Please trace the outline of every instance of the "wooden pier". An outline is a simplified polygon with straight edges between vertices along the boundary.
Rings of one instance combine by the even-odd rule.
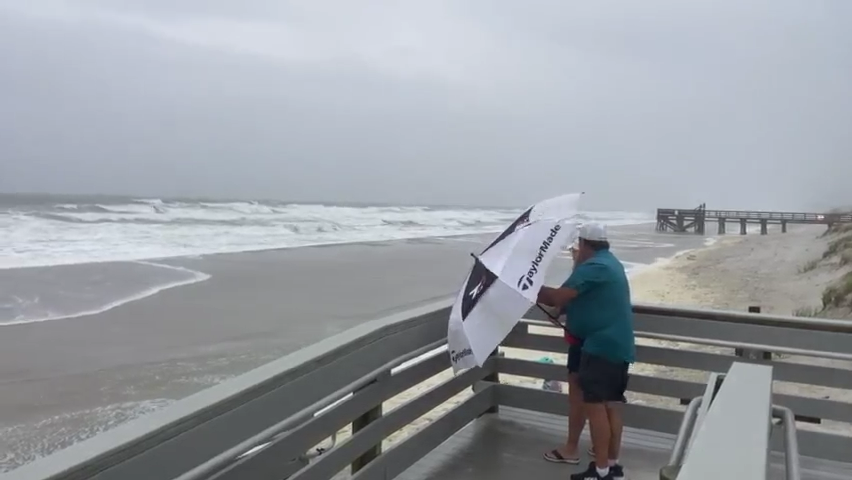
[[[749,223],[760,224],[760,232],[763,236],[768,233],[768,224],[781,224],[781,233],[786,233],[788,224],[821,224],[829,227],[837,223],[852,223],[852,213],[812,213],[734,210],[708,210],[705,204],[701,204],[698,208],[682,209],[661,208],[657,210],[657,231],[681,233],[688,232],[704,235],[708,221],[715,221],[717,225],[717,234],[726,234],[728,222],[739,222],[741,236],[747,234],[747,227]]]

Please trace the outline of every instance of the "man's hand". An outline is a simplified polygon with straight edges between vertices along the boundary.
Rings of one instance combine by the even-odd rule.
[[[558,288],[547,287],[545,286],[540,289],[537,300],[540,303],[560,310],[572,300],[577,297],[578,293],[576,290],[564,287]]]

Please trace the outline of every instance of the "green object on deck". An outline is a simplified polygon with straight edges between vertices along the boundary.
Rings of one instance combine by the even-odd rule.
[[[537,361],[541,363],[553,364],[554,362],[552,358],[548,357],[542,357]]]

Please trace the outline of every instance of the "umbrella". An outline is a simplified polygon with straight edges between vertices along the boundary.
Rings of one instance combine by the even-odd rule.
[[[576,231],[575,221],[580,194],[570,194],[543,201],[526,210],[479,255],[474,255],[474,264],[451,310],[448,326],[448,350],[454,372],[482,365],[494,349],[498,346],[527,311],[535,304],[548,266],[574,238]]]

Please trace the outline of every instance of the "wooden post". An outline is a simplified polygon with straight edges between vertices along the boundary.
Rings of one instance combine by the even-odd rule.
[[[746,235],[747,233],[747,220],[745,219],[740,219],[740,234],[742,235]]]
[[[760,232],[761,235],[767,235],[768,233],[768,220],[764,219],[763,218],[760,222],[761,229]]]
[[[782,220],[781,223],[781,232],[783,233],[787,233],[787,222],[786,220]]]
[[[735,356],[746,359],[755,360],[772,360],[772,352],[737,348],[735,350]],[[761,306],[748,306],[748,312],[750,313],[761,314]]]
[[[726,233],[726,220],[723,218],[719,218],[718,221],[718,234],[721,235]]]
[[[352,434],[353,436],[368,426],[373,422],[381,418],[383,414],[383,404],[380,403],[359,417],[354,420],[352,424]],[[380,456],[382,452],[382,440],[379,443],[369,449],[351,463],[351,472],[352,476],[362,469],[373,460]],[[374,384],[380,380],[380,377],[365,385],[362,389]],[[386,375],[390,375],[389,371]],[[357,394],[357,390],[353,393]]]
[[[498,384],[500,383],[499,376],[499,372],[495,371],[490,373],[483,378],[483,381],[490,382]],[[499,405],[493,405],[486,410],[485,413],[499,413]],[[497,357],[501,356],[501,353],[498,346],[488,357]]]

